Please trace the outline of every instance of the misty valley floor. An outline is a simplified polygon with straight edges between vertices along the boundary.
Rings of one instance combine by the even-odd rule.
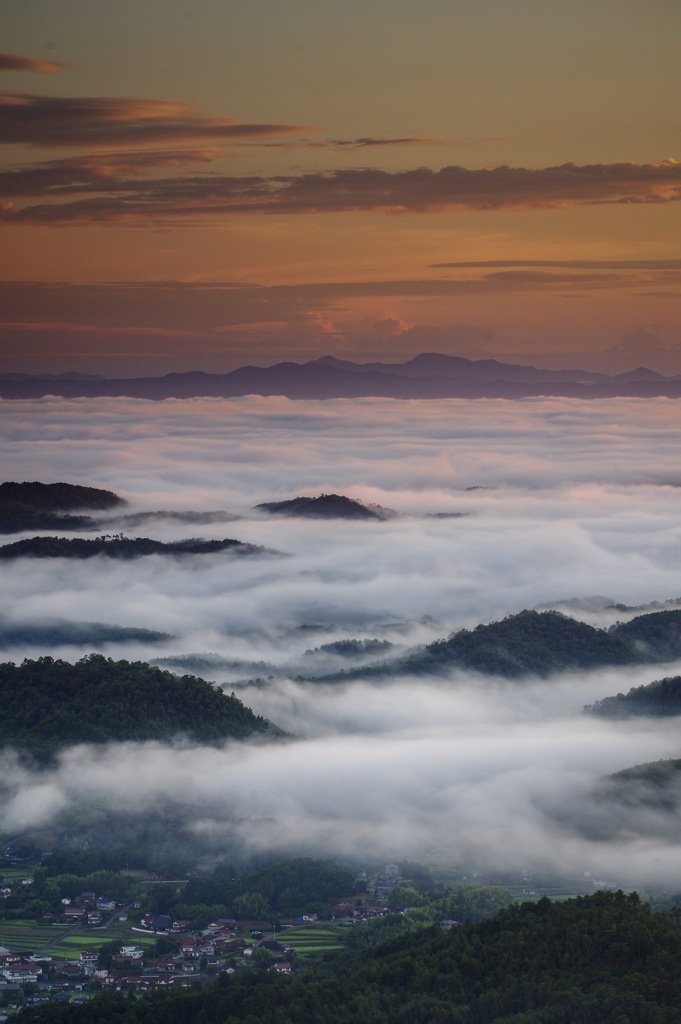
[[[435,850],[441,861],[474,866],[543,869],[631,884],[661,883],[677,876],[679,828],[663,807],[643,810],[627,835],[617,815],[598,831],[576,823],[598,779],[633,765],[679,756],[677,720],[602,721],[582,715],[584,705],[679,671],[679,666],[610,668],[510,683],[460,672],[446,679],[403,678],[378,684],[367,678],[325,688],[297,679],[371,661],[369,650],[349,662],[341,641],[376,642],[399,652],[526,608],[552,607],[602,628],[633,616],[640,606],[678,598],[679,501],[677,409],[673,401],[616,399],[597,404],[571,400],[394,402],[387,400],[300,402],[264,398],[152,402],[106,399],[45,400],[3,404],[2,457],[7,479],[65,481],[109,489],[128,500],[123,535],[167,542],[225,538],[225,520],[133,517],[158,510],[233,514],[228,535],[278,555],[241,559],[226,552],[137,559],[16,559],[3,564],[2,624],[99,623],[150,634],[112,633],[95,647],[108,657],[198,663],[196,674],[215,681],[293,737],[288,742],[211,746],[128,743],[123,748],[82,744],[65,751],[48,775],[4,755],[0,829],[7,836],[46,827],[72,807],[91,803],[116,814],[132,802],[142,810],[191,806],[188,828],[214,842],[236,837],[243,850],[418,858]],[[397,511],[386,521],[299,520],[254,513],[256,504],[318,493],[342,494]],[[73,661],[94,650],[87,630],[71,645],[54,633],[7,640],[2,660],[52,656]]]

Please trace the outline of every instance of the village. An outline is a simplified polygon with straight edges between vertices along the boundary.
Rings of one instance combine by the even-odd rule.
[[[6,918],[0,921],[0,1020],[24,1006],[33,1006],[52,1001],[84,1002],[100,991],[143,993],[211,984],[219,977],[245,970],[289,975],[302,970],[322,954],[344,946],[344,930],[394,913],[388,898],[401,880],[398,865],[386,865],[382,873],[369,880],[361,897],[354,892],[333,905],[330,921],[321,921],[315,910],[273,921],[217,918],[198,930],[191,921],[166,914],[144,913],[145,894],[124,903],[102,893],[85,890],[72,897],[62,897],[60,913],[46,913],[36,927]],[[26,906],[34,883],[32,875],[0,880],[0,901],[23,899]],[[161,879],[144,879],[139,887],[147,891]]]

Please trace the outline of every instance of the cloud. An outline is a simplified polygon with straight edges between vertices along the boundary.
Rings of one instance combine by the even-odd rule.
[[[621,340],[617,345],[612,347],[609,351],[635,356],[643,360],[648,359],[655,354],[664,354],[681,350],[681,342],[674,344],[663,340],[660,335],[662,329],[660,324],[640,324],[623,333]]]
[[[668,160],[652,164],[564,165],[539,169],[503,167],[474,169],[452,166],[436,170],[423,167],[396,173],[369,168],[273,177],[219,175],[138,180],[120,177],[87,185],[80,190],[97,193],[90,198],[40,204],[4,211],[4,219],[10,222],[55,224],[101,222],[151,223],[157,220],[189,221],[197,218],[244,214],[291,214],[353,212],[419,213],[568,208],[577,205],[608,204],[642,204],[674,202],[681,198],[681,164]],[[224,124],[202,131],[198,125],[208,119],[188,118],[184,105],[115,100],[54,101],[56,113],[50,122],[42,109],[35,120],[15,104],[8,126],[16,132],[15,141],[29,141],[30,135],[52,138],[55,145],[71,139],[75,145],[83,134],[92,146],[99,140],[111,146],[117,137],[122,143],[139,145],[141,132],[150,144],[181,138],[224,138],[245,134],[281,134],[296,130],[295,126]]]
[[[0,53],[0,72],[6,71],[38,73],[58,73],[64,70],[64,65],[56,62],[30,56],[18,54]]]
[[[235,837],[249,850],[422,858],[435,847],[448,863],[505,866],[594,874],[629,884],[678,878],[678,817],[644,808],[626,811],[596,802],[590,791],[601,776],[637,763],[679,755],[678,720],[610,723],[581,716],[583,704],[681,670],[679,665],[606,670],[511,684],[458,673],[446,680],[406,679],[391,683],[318,686],[295,681],[294,674],[325,662],[304,652],[330,640],[356,636],[412,645],[529,607],[597,594],[630,605],[678,597],[679,504],[678,403],[666,400],[584,403],[573,400],[394,402],[384,400],[305,402],[261,398],[151,402],[106,399],[0,402],[0,454],[7,479],[67,480],[118,490],[135,510],[223,509],[242,515],[240,521],[202,525],[205,536],[232,536],[278,549],[284,556],[259,559],[145,559],[132,563],[31,560],[4,564],[0,612],[11,621],[39,621],[51,616],[141,626],[172,632],[178,639],[156,648],[114,643],[103,650],[110,657],[133,659],[192,653],[219,656],[205,671],[231,690],[247,672],[224,665],[231,659],[269,662],[277,677],[264,687],[237,689],[243,701],[298,736],[285,746],[167,747],[156,744],[70,748],[50,773],[29,770],[5,753],[0,768],[0,828],[12,832],[51,821],[61,811],[90,804],[123,811],[179,805],[194,836]],[[259,501],[334,490],[397,509],[402,514],[386,523],[310,522],[256,516],[249,510]],[[602,627],[634,613],[608,607],[607,599],[587,601],[576,615]],[[88,652],[81,646],[55,650],[21,645],[2,655],[15,661],[51,653],[70,661]],[[152,535],[168,541],[197,532],[193,525],[158,519]],[[430,512],[465,512],[462,518],[432,519]],[[149,534],[148,525],[128,529],[131,535]]]
[[[199,113],[191,104],[164,100],[100,97],[49,97],[26,93],[11,92],[0,94],[0,130],[4,143],[18,143],[42,147],[61,147],[97,148],[123,146],[151,146],[195,140],[221,142],[290,134],[313,130],[299,125],[246,122],[230,118],[218,118]]]
[[[309,143],[312,148],[326,147],[338,150],[360,150],[358,149],[392,146],[418,146],[447,145],[452,144],[453,140],[448,139],[410,137],[382,138],[378,137],[365,137],[353,139],[334,139],[322,140]]]
[[[27,196],[45,196],[53,192],[63,195],[70,195],[99,189],[120,175],[145,175],[150,168],[163,166],[172,168],[185,167],[191,164],[208,164],[215,156],[214,151],[202,149],[165,149],[157,150],[126,151],[100,154],[89,154],[52,161],[46,161],[16,170],[0,172],[0,196],[14,197]]]
[[[498,260],[476,261],[461,261],[430,264],[430,268],[451,268],[455,269],[492,268],[543,267],[559,268],[579,270],[610,270],[645,271],[676,270],[681,269],[681,259],[665,259],[651,260],[647,259],[591,260],[539,260]]]

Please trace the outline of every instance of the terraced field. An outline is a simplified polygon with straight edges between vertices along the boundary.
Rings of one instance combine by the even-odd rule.
[[[308,960],[320,957],[326,953],[344,948],[347,931],[347,926],[329,923],[310,926],[305,926],[287,931],[280,935],[280,942],[294,949],[299,960]]]

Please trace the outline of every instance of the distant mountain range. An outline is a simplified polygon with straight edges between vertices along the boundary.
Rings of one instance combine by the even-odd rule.
[[[476,360],[436,353],[423,353],[403,363],[357,363],[329,356],[303,363],[283,362],[269,367],[245,366],[226,374],[212,374],[196,371],[153,377],[112,379],[72,373],[33,376],[15,373],[0,374],[0,398],[9,399],[37,398],[50,394],[66,397],[133,397],[156,400],[169,398],[263,396],[282,396],[294,399],[315,399],[381,397],[400,399],[475,398],[497,398],[516,399],[535,396],[587,398],[629,397],[681,397],[681,375],[667,377],[643,367],[624,373],[612,375],[581,370],[550,370],[487,359]]]

